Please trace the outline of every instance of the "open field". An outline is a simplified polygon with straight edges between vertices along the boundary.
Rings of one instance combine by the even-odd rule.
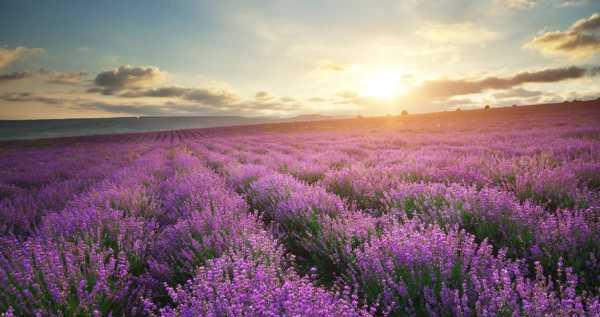
[[[600,316],[600,100],[550,105],[384,117],[318,121],[8,142],[0,143],[0,313],[19,316],[276,316]]]

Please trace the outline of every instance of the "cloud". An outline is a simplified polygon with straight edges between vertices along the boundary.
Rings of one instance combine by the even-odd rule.
[[[49,71],[44,69],[40,69],[40,70],[32,72],[33,71],[14,72],[8,74],[0,75],[0,85],[4,82],[34,78],[40,78],[44,79],[48,83],[52,84],[75,85],[81,83],[86,73],[82,72],[59,72]]]
[[[286,104],[275,102],[253,101],[243,102],[231,104],[212,104],[192,103],[184,101],[180,102],[167,101],[167,102],[155,104],[151,103],[130,103],[110,102],[99,100],[95,100],[76,98],[67,98],[59,96],[43,95],[27,92],[20,93],[8,93],[0,94],[0,101],[8,102],[29,103],[40,103],[57,107],[61,107],[66,106],[72,110],[85,111],[99,111],[116,114],[139,116],[171,116],[176,115],[180,116],[193,115],[214,115],[255,114],[262,112],[285,111],[297,110],[302,105],[296,104]]]
[[[356,92],[351,90],[345,90],[338,92],[333,96],[338,98],[337,99],[333,98],[331,103],[338,105],[351,105],[356,106],[363,110],[368,109],[372,113],[380,113],[383,111],[387,112],[389,110],[389,106],[395,101],[388,101],[380,99],[376,97],[368,96],[362,96]]]
[[[161,87],[163,88],[158,88],[143,90],[135,90],[126,92],[120,95],[122,97],[136,98],[141,97],[177,97],[183,99],[217,107],[225,106],[239,101],[240,97],[232,92],[222,88],[194,88],[172,87]]]
[[[481,43],[493,40],[499,37],[499,33],[485,29],[483,26],[468,22],[463,23],[447,24],[430,24],[416,31],[416,34],[435,42],[458,44],[481,44]]]
[[[382,114],[392,112],[396,109],[400,100],[385,100],[371,96],[363,96],[356,92],[351,90],[344,90],[336,93],[330,102],[335,105],[340,105],[346,107],[350,106],[353,112],[361,112],[366,110],[371,114]]]
[[[352,65],[350,64],[346,64],[333,62],[328,60],[320,60],[318,64],[318,69],[326,71],[331,71],[338,72],[347,71],[352,69]]]
[[[575,66],[570,67],[547,69],[531,72],[522,72],[506,77],[498,77],[492,76],[479,79],[444,79],[427,81],[410,93],[410,97],[417,100],[424,100],[445,99],[449,97],[479,93],[488,90],[498,90],[509,89],[527,83],[548,83],[581,78],[588,76],[595,76],[597,73],[597,67],[588,69]]]
[[[524,45],[525,48],[529,48],[537,50],[544,54],[565,55],[574,58],[588,58],[600,52],[600,14],[596,13],[588,18],[576,21],[571,27],[564,31],[553,31],[540,34]]]
[[[346,91],[341,91],[336,93],[336,96],[345,99],[353,99],[359,96],[358,95],[356,92],[348,90],[344,90]]]
[[[177,101],[171,100],[161,103],[153,103],[146,100],[138,102],[124,102],[120,100],[109,101],[88,99],[78,95],[70,96],[37,94],[32,92],[10,93],[0,94],[0,102],[39,103],[55,106],[67,106],[74,110],[92,110],[118,114],[123,114],[139,116],[202,115],[244,114],[255,115],[261,113],[273,114],[279,112],[286,112],[300,109],[302,105],[298,103],[286,102],[280,102],[278,98],[256,99],[242,100],[236,95],[224,90],[212,89],[193,89],[173,87],[147,90],[145,95],[154,94],[158,92],[177,91],[186,90]],[[142,90],[136,93],[144,93]],[[176,93],[168,93],[172,95]]]
[[[118,91],[126,89],[145,88],[159,84],[165,81],[168,73],[162,71],[158,68],[153,66],[141,67],[133,67],[128,65],[124,65],[112,70],[101,72],[95,77],[94,82],[97,87],[88,91],[93,92],[101,92],[107,95],[113,94]]]
[[[496,4],[497,4],[510,9],[516,9],[521,10],[526,9],[530,9],[536,6],[538,1],[536,0],[496,0]]]
[[[144,89],[144,86],[150,86],[161,81],[165,77],[165,73],[153,67],[143,68],[133,68],[126,65],[112,71],[100,73],[95,80],[95,84],[102,87],[94,87],[88,90],[88,92],[100,92],[106,95],[114,95],[127,98],[175,98],[217,108],[226,108],[240,102],[241,98],[234,92],[226,88],[218,87],[189,88],[185,87],[170,86]],[[266,101],[272,98],[268,93],[263,91],[256,94],[255,99],[258,101]]]
[[[198,88],[168,87],[160,87],[162,88],[140,89],[135,89],[124,92],[118,95],[119,97],[134,98],[150,97],[176,98],[180,101],[195,105],[222,111],[238,110],[243,112],[262,111],[286,111],[298,109],[302,105],[295,103],[295,99],[287,97],[282,98],[278,98],[265,91],[258,91],[252,99],[245,100],[233,91],[225,88],[208,87]]]
[[[19,80],[29,78],[33,76],[33,73],[29,72],[14,72],[8,74],[0,75],[0,84],[11,81]]]
[[[125,65],[114,69],[101,72],[89,78],[86,72],[60,72],[43,70],[0,75],[0,82],[30,78],[35,78],[36,82],[31,85],[44,84],[81,85],[81,91],[71,90],[56,94],[56,88],[51,88],[49,95],[37,95],[33,93],[13,93],[1,95],[0,100],[11,102],[32,103],[52,105],[65,105],[81,111],[94,110],[115,113],[126,113],[134,115],[165,115],[176,114],[180,115],[204,113],[233,113],[253,115],[265,114],[270,115],[296,113],[308,105],[296,98],[276,96],[267,91],[259,91],[248,98],[242,97],[224,83],[207,87],[193,87],[161,86],[168,74],[154,66],[138,67]],[[100,93],[108,97],[85,95],[83,91]],[[314,102],[327,101],[319,97],[309,99]]]
[[[206,105],[210,105],[216,107],[223,107],[237,102],[241,99],[238,95],[225,89],[211,88],[199,88],[191,90],[184,95],[184,99],[191,101],[199,102]]]
[[[255,94],[255,99],[261,101],[268,101],[273,99],[276,98],[268,93],[269,92],[264,91],[260,91]]]
[[[592,67],[588,68],[587,73],[591,76],[595,76],[600,75],[600,66],[594,66],[596,67]]]
[[[7,93],[0,95],[0,100],[8,102],[35,102],[42,103],[50,105],[61,105],[68,101],[64,99],[39,95],[27,92],[23,92],[21,93]]]
[[[54,84],[71,85],[76,85],[82,83],[83,79],[88,74],[84,72],[50,72],[48,75],[48,83]]]
[[[600,30],[600,15],[599,13],[595,13],[590,17],[586,19],[582,19],[577,21],[571,26],[570,30],[578,32],[591,31],[596,31]]]
[[[261,92],[257,92],[255,96],[256,99],[263,99],[267,97],[268,97],[268,93],[264,91],[259,91]]]
[[[40,48],[29,48],[25,47],[7,48],[0,48],[0,69],[6,67],[18,59],[28,55],[37,54],[41,54],[45,52],[45,50]]]
[[[563,0],[559,5],[559,7],[569,7],[580,6],[588,3],[590,1],[586,0]]]
[[[313,102],[319,103],[322,102],[326,101],[326,100],[320,97],[312,97],[308,99],[308,101]]]
[[[493,94],[493,97],[497,99],[518,98],[524,98],[535,97],[540,96],[544,94],[542,91],[532,91],[521,88],[514,88],[516,89],[512,89],[505,91]]]
[[[186,88],[173,86],[171,87],[165,87],[142,90],[136,89],[138,90],[127,91],[119,95],[122,97],[134,98],[143,97],[164,97],[162,98],[171,97],[181,97],[190,92],[191,90],[190,88]]]

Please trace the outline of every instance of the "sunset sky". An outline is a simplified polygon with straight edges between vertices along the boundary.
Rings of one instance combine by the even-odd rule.
[[[53,1],[3,0],[0,4],[0,119],[29,119],[85,117],[203,115],[282,116],[318,113],[328,115],[368,115],[395,114],[405,109],[412,113],[479,107],[488,104],[499,106],[600,98],[600,0],[513,0],[299,1]]]

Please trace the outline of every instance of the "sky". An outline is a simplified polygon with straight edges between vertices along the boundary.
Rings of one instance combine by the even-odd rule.
[[[1,0],[0,5],[0,119],[41,119],[140,116],[267,116],[288,117],[305,114],[342,115],[373,115],[396,114],[404,110],[412,113],[513,105],[558,102],[575,99],[594,99],[600,96],[600,0],[394,0],[297,1],[285,0],[259,1],[158,1],[153,0],[135,1],[59,1]]]

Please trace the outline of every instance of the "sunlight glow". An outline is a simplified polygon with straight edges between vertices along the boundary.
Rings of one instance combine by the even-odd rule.
[[[399,73],[391,71],[377,71],[365,76],[363,84],[361,94],[366,96],[389,100],[399,95],[404,90],[402,87]]]

